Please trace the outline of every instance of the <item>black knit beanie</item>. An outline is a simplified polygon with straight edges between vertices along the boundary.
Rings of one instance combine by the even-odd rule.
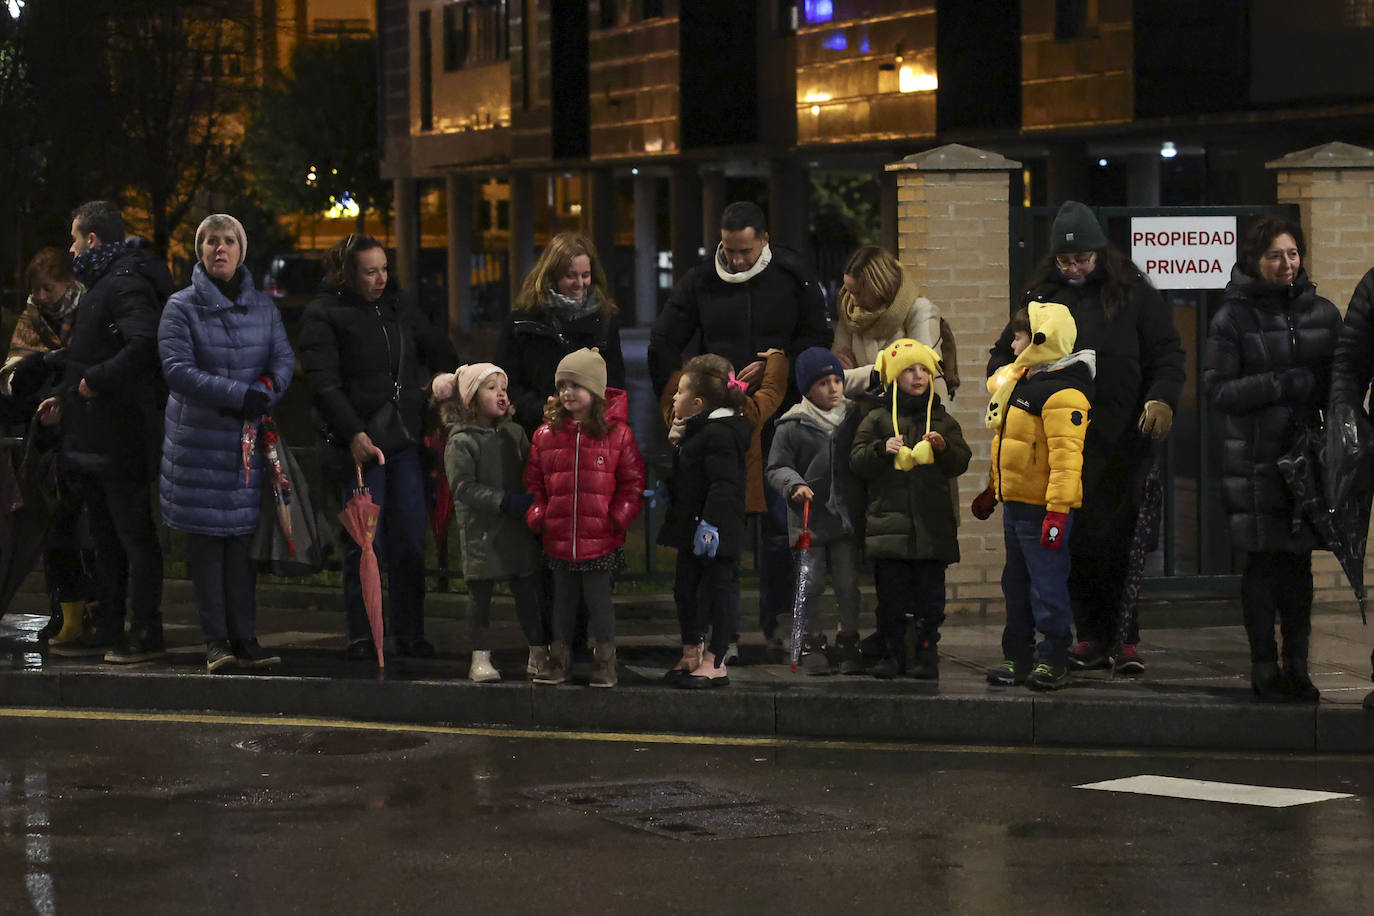
[[[1052,254],[1057,255],[1073,252],[1084,252],[1101,250],[1107,246],[1108,240],[1096,218],[1087,206],[1079,202],[1070,200],[1065,202],[1058,211],[1052,225]]]

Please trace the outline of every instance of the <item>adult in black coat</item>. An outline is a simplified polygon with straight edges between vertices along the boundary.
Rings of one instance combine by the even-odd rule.
[[[148,241],[127,237],[119,207],[105,200],[85,203],[72,214],[73,270],[87,288],[66,347],[47,358],[59,381],[37,410],[43,423],[62,422],[61,468],[83,500],[96,553],[101,595],[93,628],[75,641],[51,648],[59,656],[103,656],[107,661],[125,663],[147,661],[165,654],[160,609],[163,576],[161,551],[153,521],[150,493],[151,476],[157,464],[161,427],[156,333],[161,307],[173,288],[170,273]],[[124,632],[126,598],[131,606],[130,630]]]
[[[544,421],[544,406],[555,393],[554,373],[561,359],[579,348],[597,348],[606,364],[608,386],[625,389],[625,368],[620,339],[618,310],[608,294],[604,270],[592,242],[575,232],[555,235],[528,276],[502,331],[496,363],[506,372],[509,382],[508,392],[516,410],[516,419],[530,437]]]
[[[299,336],[299,357],[312,391],[314,408],[321,425],[320,460],[327,479],[340,489],[346,504],[356,484],[356,465],[381,512],[377,535],[386,563],[389,593],[390,631],[401,654],[430,657],[435,649],[424,635],[426,501],[420,452],[426,407],[435,375],[454,371],[458,359],[454,346],[444,333],[433,328],[408,298],[389,288],[386,250],[371,235],[353,234],[331,248],[325,257],[326,274],[321,293],[306,307]],[[375,652],[365,611],[359,574],[362,549],[345,533],[343,569],[350,658],[363,661]]]
[[[1204,364],[1204,381],[1211,406],[1225,416],[1222,475],[1231,546],[1248,554],[1242,580],[1242,605],[1251,654],[1253,690],[1260,695],[1316,700],[1317,692],[1306,672],[1313,593],[1311,554],[1323,544],[1312,524],[1303,521],[1277,465],[1304,427],[1317,421],[1327,401],[1341,317],[1334,304],[1319,296],[1301,264],[1304,251],[1302,229],[1291,220],[1271,218],[1259,221],[1247,235],[1221,305],[1211,322]],[[1281,673],[1274,631],[1276,615],[1283,638]]]
[[[682,368],[684,353],[694,338],[699,338],[699,353],[721,355],[736,367],[738,377],[752,388],[762,380],[765,362],[757,355],[771,348],[783,349],[790,360],[809,347],[829,347],[832,340],[823,293],[811,269],[793,252],[770,246],[764,212],[751,202],[734,202],[725,209],[721,222],[721,242],[709,262],[690,269],[675,287],[651,331],[648,358],[654,392],[660,399],[673,374]],[[765,636],[772,638],[778,616],[790,606],[792,563],[787,534],[787,502],[769,488],[764,489],[769,511],[763,514],[763,554],[761,560],[759,620]],[[762,455],[769,451],[775,418],[765,422],[761,431]],[[793,387],[781,406],[785,409],[800,398]]]
[[[1152,458],[1151,440],[1167,436],[1185,379],[1185,357],[1170,308],[1137,267],[1110,243],[1089,207],[1070,200],[1061,207],[1052,226],[1052,253],[1041,262],[1022,301],[1054,301],[1068,306],[1078,326],[1077,350],[1096,350],[1096,394],[1084,447],[1083,506],[1076,511],[1070,543],[1072,562],[1069,584],[1078,641],[1070,660],[1079,668],[1106,667],[1113,652],[1122,673],[1139,673],[1145,667],[1134,649],[1139,636],[1134,622],[1123,647],[1113,646],[1130,542],[1137,521],[1140,490]],[[993,348],[987,369],[988,376],[1015,359],[1011,349],[1013,336],[1010,322]]]

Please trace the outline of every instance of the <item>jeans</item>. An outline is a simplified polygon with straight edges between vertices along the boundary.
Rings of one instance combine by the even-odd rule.
[[[711,641],[708,647],[720,664],[738,628],[739,561],[737,557],[715,557],[697,556],[687,550],[679,550],[675,570],[674,593],[683,645],[694,645],[702,641],[709,628]]]
[[[918,643],[933,647],[939,642],[939,628],[945,620],[945,564],[939,560],[879,559],[874,562],[874,575],[879,614],[878,629],[885,639],[890,651],[903,652],[907,613],[914,616]]]
[[[573,638],[579,600],[585,600],[589,613],[589,625],[593,638],[598,645],[614,643],[615,633],[614,608],[611,587],[611,572],[602,570],[581,572],[554,569],[553,624],[554,642],[570,646]]]
[[[256,567],[249,554],[254,534],[223,537],[187,533],[187,563],[198,607],[200,621],[207,642],[227,640],[244,641],[254,639]]]
[[[1066,665],[1072,638],[1073,613],[1067,588],[1072,561],[1066,542],[1055,550],[1045,549],[1040,542],[1046,507],[1017,502],[1005,502],[1003,511],[1006,558],[1001,582],[1006,604],[1006,620],[1002,640],[1003,658],[1027,663],[1035,653],[1035,631],[1043,635],[1038,654],[1040,661],[1059,667]],[[1070,537],[1074,512],[1070,512],[1064,535],[1065,541]]]
[[[424,573],[427,513],[423,478],[417,449],[408,449],[388,457],[385,465],[374,465],[364,471],[364,483],[370,491],[372,501],[381,508],[374,544],[380,567],[386,570],[389,599],[388,606],[391,635],[404,642],[424,637],[423,612],[426,588]],[[343,549],[344,595],[349,639],[355,641],[372,638],[364,603],[360,575],[362,549],[345,530]],[[353,494],[355,482],[344,484],[342,500],[345,507]]]
[[[1284,657],[1306,660],[1311,629],[1310,615],[1313,596],[1312,553],[1252,552],[1247,554],[1241,587],[1243,618],[1249,640],[1252,663],[1276,662],[1278,658],[1278,647],[1274,637],[1275,620],[1277,616],[1283,641]]]
[[[122,634],[127,601],[131,611],[130,632],[161,635],[162,621],[160,610],[163,581],[162,553],[153,521],[149,481],[141,477],[118,479],[74,474],[72,482],[80,493],[87,510],[90,533],[95,546],[100,597],[96,625],[112,635]]]
[[[858,576],[859,546],[855,538],[841,538],[826,543],[813,546],[812,551],[814,565],[807,596],[808,633],[821,633],[824,628],[822,617],[814,601],[823,594],[828,581],[832,584],[838,610],[838,632],[857,633],[859,626],[860,597]]]
[[[546,645],[548,641],[538,589],[534,575],[507,579],[515,601],[517,617],[528,644],[532,646]],[[472,649],[476,651],[489,651],[490,609],[494,585],[497,580],[489,579],[467,579],[469,595],[467,614],[468,631]]]

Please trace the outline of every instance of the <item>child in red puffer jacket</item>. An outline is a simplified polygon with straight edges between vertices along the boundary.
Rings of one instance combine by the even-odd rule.
[[[611,576],[622,565],[625,533],[640,511],[644,479],[643,463],[628,422],[625,391],[606,387],[606,365],[597,350],[584,348],[567,355],[559,364],[555,374],[559,401],[548,409],[547,422],[534,433],[524,479],[533,502],[526,515],[527,524],[541,536],[554,578],[553,639],[548,659],[533,680],[540,684],[561,684],[569,679],[571,638],[579,599],[585,600],[595,643],[596,668],[589,685],[612,688],[617,683]]]

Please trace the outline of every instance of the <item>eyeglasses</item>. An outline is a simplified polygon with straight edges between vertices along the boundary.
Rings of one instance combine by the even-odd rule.
[[[1094,265],[1096,257],[1096,252],[1081,252],[1072,254],[1056,255],[1055,262],[1060,269],[1067,270],[1076,267],[1087,269]]]

